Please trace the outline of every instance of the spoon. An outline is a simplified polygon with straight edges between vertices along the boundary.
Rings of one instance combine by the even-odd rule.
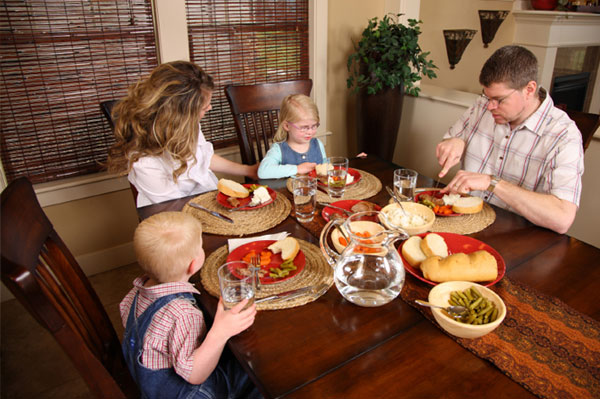
[[[386,189],[395,202],[398,204],[405,216],[407,214],[401,203],[396,197],[392,189],[388,186],[386,186]]]
[[[415,299],[415,302],[420,305],[435,308],[439,308],[445,310],[451,315],[455,318],[460,318],[469,310],[465,307],[461,306],[449,306],[447,307],[435,305],[423,300]]]

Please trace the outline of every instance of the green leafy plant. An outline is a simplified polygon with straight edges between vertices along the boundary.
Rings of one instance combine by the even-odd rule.
[[[397,14],[394,19],[387,15],[380,20],[376,17],[371,19],[363,32],[360,40],[355,47],[355,52],[349,56],[347,65],[350,75],[347,81],[347,86],[356,92],[363,88],[367,89],[368,94],[374,94],[386,88],[394,88],[403,84],[406,93],[417,96],[421,88],[413,84],[422,79],[422,75],[426,76],[431,79],[437,77],[434,71],[436,67],[431,60],[427,60],[428,52],[423,52],[418,43],[418,37],[421,33],[419,24],[423,22],[412,19],[408,20],[408,26],[399,23],[398,18],[403,14]]]

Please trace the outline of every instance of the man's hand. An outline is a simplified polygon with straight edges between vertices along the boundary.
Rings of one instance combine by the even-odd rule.
[[[491,177],[490,175],[464,171],[465,170],[460,170],[448,184],[448,185],[439,192],[444,193],[454,193],[465,194],[475,190],[485,191],[488,187],[491,181]]]
[[[440,178],[444,177],[453,166],[459,163],[465,147],[465,143],[462,139],[456,138],[450,138],[439,143],[436,148],[436,156],[440,165],[442,166],[442,169],[438,176]]]
[[[316,163],[308,162],[304,162],[306,163],[302,163],[297,166],[298,172],[298,174],[307,174],[312,171],[316,167]]]

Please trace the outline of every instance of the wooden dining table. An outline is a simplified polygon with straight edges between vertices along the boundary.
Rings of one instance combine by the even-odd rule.
[[[451,398],[481,397],[526,398],[536,396],[491,363],[463,347],[419,311],[399,297],[384,306],[368,308],[355,305],[345,300],[334,286],[316,301],[291,309],[260,311],[249,329],[229,340],[228,346],[266,398]],[[493,206],[497,218],[490,226],[470,236],[487,244],[500,253],[506,264],[506,277],[545,295],[560,300],[576,311],[595,320],[600,320],[600,250],[577,239],[542,228],[511,212]],[[292,214],[287,219],[263,234],[286,231],[295,237],[318,245],[318,230],[325,222],[319,213],[308,225],[297,222]],[[350,167],[367,171],[380,179],[383,186],[391,185],[396,165],[373,156],[351,159]],[[189,197],[137,209],[141,219],[165,210],[182,210]],[[207,255],[226,244],[228,237],[204,233],[203,244]],[[212,317],[218,301],[198,284],[200,292],[200,306]],[[290,198],[284,179],[260,181]],[[368,200],[381,205],[388,204],[389,195],[383,190]],[[434,180],[420,175],[416,187],[433,187]],[[417,285],[424,283],[407,274],[406,279]],[[191,279],[199,282],[197,275]]]

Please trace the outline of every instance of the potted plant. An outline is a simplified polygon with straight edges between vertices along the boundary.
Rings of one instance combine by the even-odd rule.
[[[424,77],[433,78],[437,77],[434,71],[437,67],[427,57],[430,52],[423,52],[418,43],[418,37],[421,33],[419,25],[422,21],[408,19],[408,27],[397,21],[402,14],[384,16],[380,21],[377,17],[371,19],[362,34],[360,41],[355,46],[355,52],[349,56],[347,65],[349,72],[347,86],[357,93],[357,131],[359,150],[376,154],[387,160],[392,160],[400,119],[404,92],[418,97],[420,88],[414,84]]]

